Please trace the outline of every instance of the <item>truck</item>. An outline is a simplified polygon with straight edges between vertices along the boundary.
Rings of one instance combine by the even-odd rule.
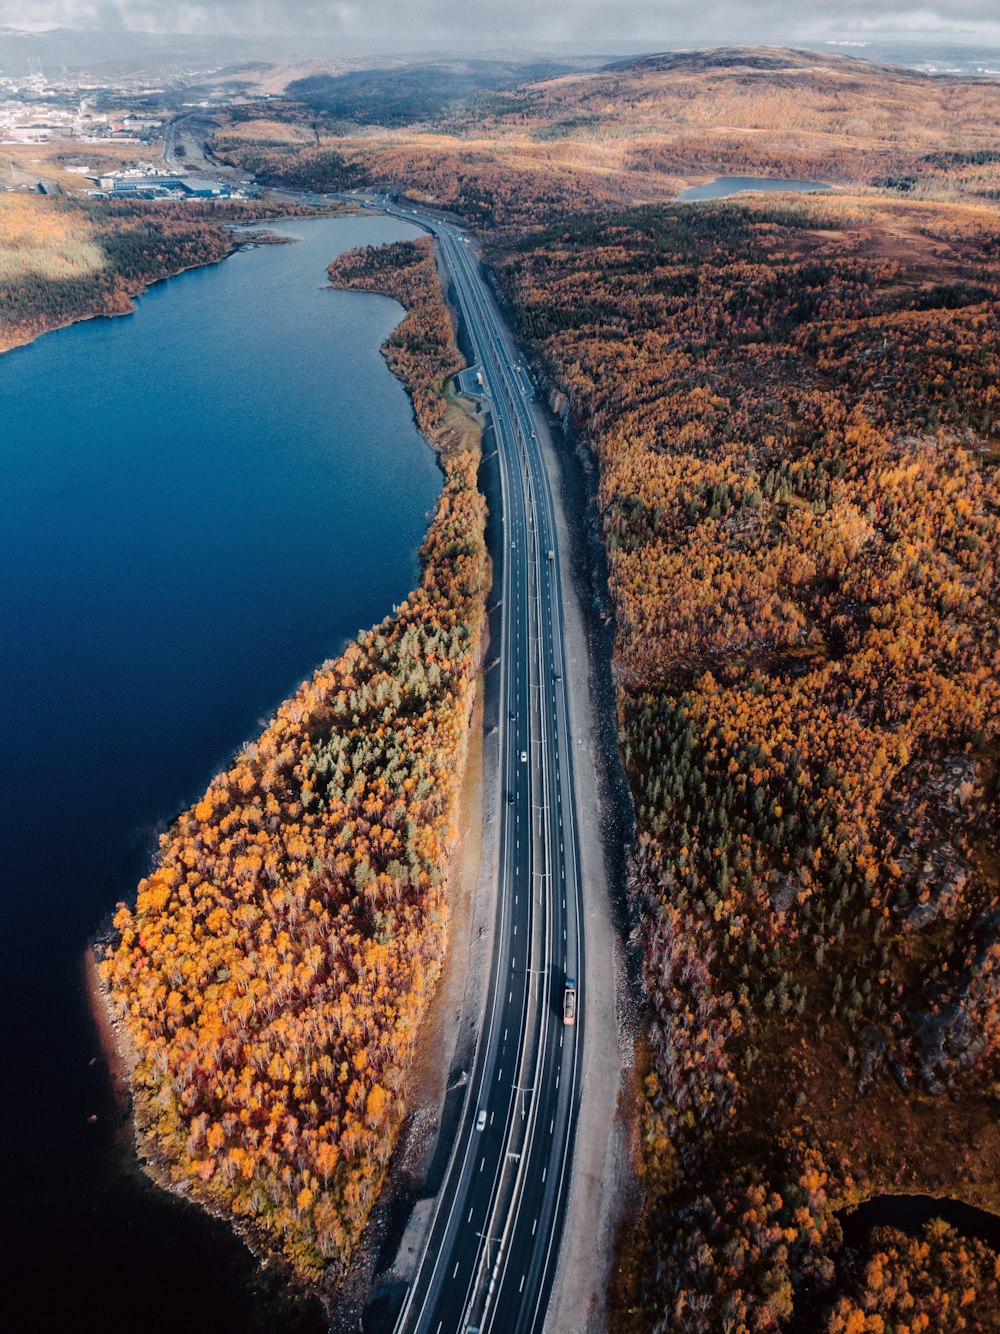
[[[566,977],[563,1002],[563,1021],[565,1025],[574,1025],[576,1016],[577,998],[576,982],[575,978]]]

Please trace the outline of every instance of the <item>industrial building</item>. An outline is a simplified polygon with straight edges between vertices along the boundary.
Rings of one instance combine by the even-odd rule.
[[[113,197],[150,198],[163,198],[173,196],[192,198],[228,198],[231,193],[229,186],[224,183],[203,178],[162,175],[110,175],[100,177],[101,190],[110,192]]]

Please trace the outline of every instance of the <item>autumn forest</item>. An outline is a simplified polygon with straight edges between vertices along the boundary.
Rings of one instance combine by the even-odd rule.
[[[1000,1215],[1000,639],[1000,158],[997,80],[938,79],[827,53],[736,48],[660,56],[533,80],[440,108],[406,98],[381,120],[367,93],[363,115],[306,85],[219,111],[209,149],[219,160],[288,191],[378,190],[467,226],[545,402],[562,466],[587,456],[613,629],[608,707],[634,825],[614,891],[623,951],[635,947],[638,977],[598,980],[617,995],[623,1075],[617,1114],[633,1187],[617,1201],[605,1320],[615,1334],[946,1334],[1000,1330],[1000,1257],[987,1241],[943,1220],[850,1232],[851,1210],[881,1196],[925,1195]],[[162,837],[155,863],[99,948],[101,988],[127,1057],[139,1149],[154,1179],[236,1224],[255,1250],[329,1298],[351,1267],[399,1145],[411,1073],[445,956],[462,781],[492,585],[478,437],[450,391],[463,359],[430,238],[347,252],[329,267],[333,286],[395,297],[407,314],[383,346],[445,477],[421,552],[421,582],[402,605],[313,674]],[[278,197],[251,209],[42,200],[0,196],[0,351],[85,315],[120,313],[150,281],[225,256],[237,242],[229,225],[303,206]],[[835,189],[680,204],[678,190],[728,172],[819,178]]]
[[[874,1330],[893,1309],[882,1291],[839,1267],[837,1208],[882,1188],[958,1188],[967,1198],[995,1203],[994,1055],[998,1035],[996,821],[998,501],[995,429],[1000,387],[996,326],[998,223],[985,211],[820,199],[639,210],[536,232],[497,264],[523,333],[590,436],[601,464],[600,506],[616,607],[619,729],[639,821],[628,889],[642,919],[649,1021],[641,1116],[646,1192],[643,1232],[628,1241],[624,1302],[652,1329],[782,1328],[807,1310],[815,1328]],[[994,1258],[963,1258],[983,1279],[962,1279],[967,1323],[933,1324],[939,1296],[911,1292],[903,1309],[932,1321],[909,1328],[994,1328]],[[920,1252],[894,1241],[880,1264],[900,1284],[914,1265],[959,1242],[938,1231]],[[704,1247],[732,1258],[706,1267]]]

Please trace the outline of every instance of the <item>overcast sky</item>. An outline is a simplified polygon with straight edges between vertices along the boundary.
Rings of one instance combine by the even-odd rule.
[[[94,29],[251,35],[269,33],[320,32],[371,45],[402,45],[408,41],[470,45],[503,42],[507,44],[629,42],[665,46],[743,41],[815,43],[883,36],[993,42],[1000,40],[1000,0],[938,0],[923,4],[907,0],[493,0],[203,0],[0,0],[0,25],[34,29],[55,25]]]

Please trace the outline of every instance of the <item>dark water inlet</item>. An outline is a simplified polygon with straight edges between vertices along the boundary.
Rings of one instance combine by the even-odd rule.
[[[261,247],[162,284],[141,298],[135,316],[76,325],[0,358],[0,728],[0,1012],[3,1016],[4,1273],[7,1307],[28,1313],[23,1329],[100,1329],[108,1334],[217,1334],[324,1329],[315,1306],[290,1304],[279,1280],[263,1275],[226,1226],[158,1191],[135,1171],[88,1013],[79,964],[86,942],[148,867],[157,831],[189,802],[300,680],[407,595],[418,577],[417,552],[442,481],[436,460],[414,426],[409,400],[378,350],[402,312],[384,297],[327,291],[326,264],[347,247],[420,235],[409,223],[365,216],[277,224],[297,244]]]
[[[857,1209],[839,1215],[846,1246],[856,1247],[864,1244],[873,1228],[892,1227],[911,1235],[918,1234],[927,1222],[940,1217],[964,1236],[976,1238],[1000,1252],[1000,1217],[957,1200],[936,1198],[925,1195],[882,1195],[862,1203]]]
[[[826,184],[816,182],[759,177],[721,176],[703,185],[690,187],[677,194],[677,202],[693,202],[722,199],[747,190],[766,192],[785,191],[803,192],[814,191],[830,191],[832,187]]]

